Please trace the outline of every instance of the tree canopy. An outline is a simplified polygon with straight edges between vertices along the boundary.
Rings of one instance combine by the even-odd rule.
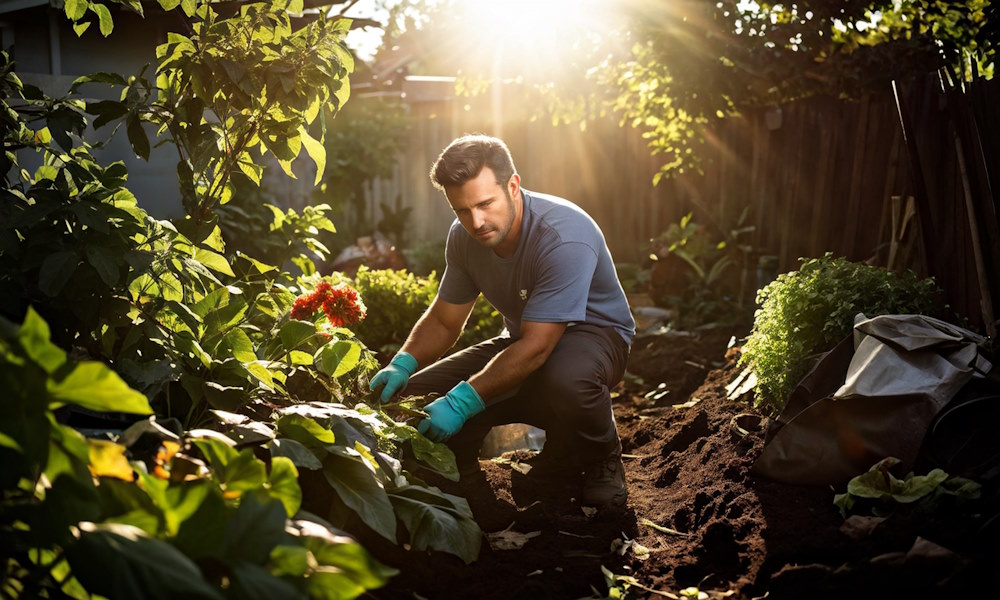
[[[632,0],[566,3],[562,16],[509,13],[510,32],[525,27],[533,33],[511,45],[510,34],[484,35],[481,13],[462,0],[424,3],[428,17],[401,19],[384,51],[402,46],[421,50],[418,68],[457,73],[464,91],[481,91],[491,82],[516,80],[524,82],[554,121],[581,122],[615,112],[622,121],[645,129],[652,152],[665,155],[661,175],[698,167],[697,147],[707,126],[751,108],[771,106],[819,93],[849,99],[913,74],[944,69],[955,84],[977,76],[992,76],[1000,17],[997,6],[985,0],[799,0],[789,3],[742,0],[643,2]],[[529,23],[531,17],[552,19],[541,27]]]

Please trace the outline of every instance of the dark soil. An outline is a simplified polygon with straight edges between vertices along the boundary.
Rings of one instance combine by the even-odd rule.
[[[736,349],[727,351],[732,332],[712,331],[640,337],[634,345],[627,378],[616,400],[615,412],[625,454],[629,499],[626,511],[591,513],[573,499],[573,490],[553,479],[512,469],[510,462],[481,461],[482,475],[445,490],[465,496],[484,532],[539,532],[518,550],[491,549],[485,539],[480,559],[469,565],[447,554],[386,551],[378,558],[402,571],[385,587],[368,594],[374,598],[604,598],[610,589],[601,568],[634,580],[614,583],[631,597],[680,597],[681,590],[695,586],[709,597],[844,598],[996,597],[1000,592],[1000,553],[995,530],[986,527],[985,503],[931,514],[895,513],[868,534],[848,535],[832,496],[845,490],[784,485],[756,477],[749,472],[763,445],[766,420],[747,405],[727,399],[725,386],[737,376]],[[533,453],[520,451],[506,458],[531,464]],[[648,557],[634,547],[614,551],[630,539],[648,549]],[[697,399],[691,407],[676,406]]]

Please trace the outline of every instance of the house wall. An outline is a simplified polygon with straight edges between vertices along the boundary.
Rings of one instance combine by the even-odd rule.
[[[155,46],[165,40],[166,20],[175,18],[148,10],[145,19],[128,11],[112,8],[115,26],[110,36],[103,38],[94,23],[80,38],[76,35],[62,11],[45,5],[1,15],[14,39],[12,51],[16,71],[25,83],[36,85],[52,97],[65,96],[76,77],[100,71],[116,72],[125,75],[136,73],[147,63],[155,65]],[[156,218],[170,218],[183,215],[176,175],[176,150],[168,145],[152,148],[148,162],[134,155],[123,127],[106,146],[93,152],[100,162],[123,161],[129,170],[129,186],[143,208]],[[89,84],[80,89],[85,98],[116,98],[118,93],[109,86]],[[23,153],[19,158],[25,168],[32,172],[40,163],[40,158],[35,153]],[[86,135],[89,142],[104,141],[113,129],[106,127],[96,131],[88,128]],[[58,50],[58,60],[52,61],[51,47]],[[147,133],[152,135],[155,131],[147,125]]]

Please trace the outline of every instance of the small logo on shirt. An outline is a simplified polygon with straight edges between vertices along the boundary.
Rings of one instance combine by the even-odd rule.
[[[520,289],[519,294],[520,298],[522,301],[527,299],[528,291],[527,289]]]

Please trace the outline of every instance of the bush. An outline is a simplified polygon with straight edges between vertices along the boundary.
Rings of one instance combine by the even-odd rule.
[[[362,265],[353,280],[348,280],[357,289],[368,308],[367,318],[353,329],[357,336],[367,347],[385,352],[393,352],[401,346],[415,323],[430,305],[437,293],[439,282],[434,271],[426,276],[418,276],[405,270],[374,270]],[[457,346],[466,347],[498,335],[503,327],[502,316],[480,296]]]
[[[932,278],[920,279],[912,271],[900,276],[883,268],[851,262],[827,253],[823,258],[803,259],[799,270],[780,275],[756,294],[759,308],[756,312],[752,331],[743,347],[740,364],[751,366],[757,378],[755,405],[766,407],[775,414],[781,411],[791,391],[809,369],[816,355],[831,349],[853,330],[855,315],[860,312],[870,317],[886,314],[925,314],[934,307],[937,287]]]

